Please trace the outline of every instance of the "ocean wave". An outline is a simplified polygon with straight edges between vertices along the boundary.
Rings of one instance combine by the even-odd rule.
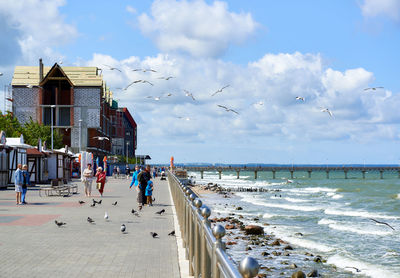
[[[375,213],[370,213],[365,211],[361,211],[351,210],[352,211],[341,209],[342,210],[334,209],[325,209],[324,213],[328,215],[337,215],[354,217],[371,218],[391,219],[398,219],[399,217],[384,215],[379,214]]]
[[[279,235],[279,236],[281,239],[290,243],[304,248],[307,249],[315,250],[321,252],[330,252],[334,250],[334,248],[327,245],[322,244],[314,241],[298,238],[292,236],[284,235]]]
[[[386,268],[381,265],[376,265],[369,263],[349,258],[339,255],[335,255],[328,258],[327,263],[336,265],[338,267],[346,270],[353,273],[366,275],[371,277],[388,278],[400,278],[400,274],[395,273],[391,270]],[[353,267],[357,268],[362,272],[357,272]]]
[[[290,202],[297,203],[301,203],[310,202],[307,200],[295,198],[285,197],[287,198],[283,198],[286,200]]]
[[[318,221],[319,226],[320,225],[324,225],[335,224],[336,222],[336,221],[329,219],[322,218],[322,219]]]
[[[332,192],[332,193],[336,192],[337,189],[333,188],[319,187],[306,187],[304,188],[293,188],[288,190],[288,191],[293,192],[310,193],[315,193]]]
[[[305,211],[307,212],[321,210],[322,208],[315,206],[300,206],[296,205],[269,203],[257,202],[258,205],[261,205],[267,207],[279,208],[282,209],[300,211]],[[254,201],[253,203],[255,203]]]

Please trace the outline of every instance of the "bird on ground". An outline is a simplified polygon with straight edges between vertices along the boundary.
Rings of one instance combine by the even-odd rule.
[[[88,216],[87,221],[92,224],[92,223],[96,222],[91,218],[89,217]]]
[[[236,111],[232,109],[222,105],[216,105],[219,107],[225,109],[226,112],[231,112],[235,113],[239,115],[240,114]]]
[[[125,224],[122,224],[120,229],[122,233],[125,233],[126,229],[126,228]]]
[[[137,210],[136,212],[133,208],[131,212],[131,213],[136,216],[139,217],[141,216],[139,214]]]
[[[133,209],[131,211],[132,215],[133,214],[136,212],[138,212]]]
[[[107,221],[109,218],[107,211],[106,213],[105,211],[104,219]]]
[[[385,222],[379,221],[372,218],[368,218],[371,220],[377,223],[378,224],[386,225],[387,226],[394,230],[395,230],[392,226]]]
[[[101,204],[102,202],[102,200],[98,201],[97,201],[94,199],[92,199],[93,203],[96,204]]]
[[[299,100],[300,100],[304,102],[305,100],[305,98],[300,96],[298,96],[294,99]]]
[[[325,108],[321,107],[321,112],[326,112],[332,117],[333,117],[333,113],[327,108]]]
[[[153,197],[152,202],[155,202],[155,198],[154,199]]]
[[[67,224],[64,222],[59,222],[56,220],[55,219],[55,223],[58,227],[62,227],[62,226]]]
[[[153,238],[157,238],[158,236],[159,235],[155,232],[150,232],[150,233]]]
[[[102,64],[105,66],[109,68],[109,70],[116,70],[122,73],[123,72],[119,69],[114,67],[112,67],[108,65]]]
[[[163,209],[159,211],[154,214],[160,214],[160,215],[165,212],[165,209]]]
[[[186,90],[184,90],[186,96],[191,97],[195,102],[196,100],[193,95],[193,94]]]
[[[91,207],[95,207],[96,204],[94,202],[91,206],[90,204]]]
[[[356,272],[361,272],[361,270],[355,267],[350,267],[346,266],[345,268],[351,268],[356,270]]]
[[[364,91],[371,90],[383,89],[385,87],[368,87],[370,88],[365,88]]]
[[[96,203],[100,204],[102,203],[102,200],[101,200]]]
[[[172,231],[167,235],[171,236],[175,236],[175,230]]]
[[[117,205],[117,201],[115,201],[115,202],[111,204],[114,206],[116,206]]]
[[[221,92],[226,88],[230,86],[231,85],[227,85],[223,87],[212,94],[211,96],[213,96]]]
[[[96,139],[97,139],[101,141],[104,140],[108,140],[109,142],[110,139],[108,137],[96,136],[91,138]]]
[[[86,202],[84,201],[79,200],[78,203],[80,204],[84,204]]]

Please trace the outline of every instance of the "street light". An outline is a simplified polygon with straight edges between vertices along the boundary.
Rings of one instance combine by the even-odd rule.
[[[128,163],[128,158],[129,154],[128,149],[129,151],[129,142],[126,142],[127,148],[126,155],[127,153],[126,159],[126,163]]]
[[[55,106],[57,105],[51,105],[51,148],[53,151],[53,108],[57,107]]]
[[[79,152],[80,154],[82,150],[81,149],[81,129],[82,119],[79,119]]]

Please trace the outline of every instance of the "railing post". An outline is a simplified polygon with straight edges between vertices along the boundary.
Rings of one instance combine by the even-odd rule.
[[[193,266],[194,260],[193,261],[194,256],[194,239],[195,241],[194,234],[194,228],[195,230],[194,223],[194,212],[192,208],[192,204],[191,203],[195,198],[196,197],[193,193],[189,195],[189,199],[191,202],[190,202],[188,202],[189,212],[189,257],[189,267],[190,265],[189,271],[189,275],[193,276],[194,274],[194,264]]]
[[[200,209],[202,205],[202,201],[198,198],[196,198],[193,202],[194,206],[198,209],[194,212],[194,228],[195,228],[194,253],[195,260],[194,271],[195,277],[199,277],[200,275],[200,264],[201,258],[200,260],[201,253],[200,248],[200,235],[201,237],[200,228],[201,222],[199,222],[200,210]]]
[[[186,227],[186,219],[187,211],[185,199],[186,190],[188,189],[185,185],[183,188],[182,186],[183,194],[180,199],[181,199],[182,210],[180,218],[180,224],[182,236],[183,248],[185,248],[187,247],[186,242],[186,236],[187,232]]]
[[[220,248],[225,251],[225,247],[223,242],[222,241],[222,237],[225,236],[225,232],[226,233],[225,229],[222,225],[218,224],[212,229],[213,234],[216,239],[216,240],[213,245],[212,258],[212,278],[219,278],[220,276],[219,270],[218,267],[218,262],[216,252],[218,248]]]
[[[239,267],[239,271],[243,278],[252,278],[257,276],[260,267],[258,263],[254,258],[250,257],[245,257],[240,263]]]
[[[190,218],[189,201],[188,203],[190,193],[191,193],[189,188],[187,188],[185,194],[186,194],[185,205],[185,212],[186,210],[185,217],[185,238],[184,236],[186,243],[186,250],[185,255],[186,253],[186,259],[189,259],[189,255],[190,245],[189,241],[190,233]],[[190,269],[190,265],[189,263],[189,267]]]
[[[203,206],[202,210],[201,208],[201,213],[203,217],[202,223],[201,246],[201,277],[210,277],[211,275],[211,271],[209,259],[207,249],[207,242],[205,229],[206,227],[210,227],[210,223],[208,219],[211,214],[211,210],[206,206]]]

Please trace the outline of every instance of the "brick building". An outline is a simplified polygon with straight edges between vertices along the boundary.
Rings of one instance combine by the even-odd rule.
[[[100,71],[97,67],[62,67],[56,63],[51,67],[44,67],[40,59],[39,67],[25,66],[16,66],[12,82],[12,94],[13,114],[23,125],[31,118],[35,121],[50,126],[53,119],[53,128],[63,135],[63,144],[68,145],[73,152],[77,152],[87,150],[99,156],[114,154],[124,154],[124,146],[128,146],[128,153],[134,157],[137,144],[136,125],[127,108],[118,108],[118,103],[112,99],[112,92],[107,88]],[[125,118],[129,120],[129,124],[125,124]],[[127,132],[133,136],[126,137]],[[110,140],[101,139],[106,137]]]

